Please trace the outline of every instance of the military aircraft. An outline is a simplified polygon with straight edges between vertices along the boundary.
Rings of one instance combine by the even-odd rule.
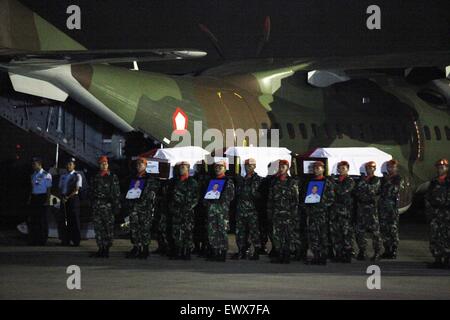
[[[412,194],[424,189],[426,181],[434,175],[434,161],[441,157],[448,157],[450,148],[450,83],[444,71],[450,63],[450,52],[444,51],[351,57],[260,59],[256,58],[243,61],[227,61],[194,75],[176,76],[129,69],[112,65],[116,62],[149,61],[201,58],[206,52],[190,49],[113,50],[88,50],[15,0],[0,0],[0,70],[8,72],[15,91],[64,102],[69,96],[124,131],[139,130],[169,146],[175,144],[170,139],[172,132],[179,127],[192,132],[195,121],[201,121],[203,130],[214,127],[224,133],[226,129],[279,129],[280,145],[300,154],[317,147],[348,147],[371,146],[381,149],[400,161],[403,174],[408,180],[401,194],[401,205],[404,210],[411,204]],[[270,36],[270,20],[265,19],[263,45]],[[217,49],[221,52],[218,40],[205,26],[200,26],[213,41]],[[236,145],[242,145],[242,141],[236,141]]]

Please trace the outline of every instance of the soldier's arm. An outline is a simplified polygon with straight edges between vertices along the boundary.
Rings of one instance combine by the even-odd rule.
[[[196,180],[192,179],[192,183],[190,187],[190,191],[187,198],[189,205],[188,204],[188,209],[190,210],[194,209],[198,202],[199,197],[198,190],[198,184]]]
[[[335,201],[335,185],[332,181],[328,180],[327,179],[327,183],[326,193],[327,191],[326,201],[325,205],[328,207],[331,207]]]
[[[292,205],[291,209],[294,214],[295,214],[298,212],[299,198],[299,187],[296,181],[295,181],[293,185],[292,194]]]
[[[114,173],[113,177],[112,192],[113,201],[114,211],[115,214],[118,214],[121,206],[120,205],[120,185],[118,177]]]

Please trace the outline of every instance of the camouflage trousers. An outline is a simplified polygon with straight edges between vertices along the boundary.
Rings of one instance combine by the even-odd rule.
[[[194,210],[177,210],[172,213],[172,237],[174,244],[178,248],[184,248],[191,249],[193,241],[194,216]]]
[[[294,221],[295,228],[294,230],[292,244],[292,249],[298,253],[306,254],[308,247],[307,220],[306,212],[304,208],[299,209]]]
[[[207,210],[207,229],[208,239],[209,245],[211,249],[224,250],[228,250],[228,234],[229,226],[228,207],[218,203],[216,204],[211,204]]]
[[[295,218],[291,211],[275,211],[272,218],[273,231],[272,232],[273,246],[278,253],[287,252],[291,252],[292,239],[294,232],[295,227],[294,222]]]
[[[249,239],[251,243],[256,248],[261,248],[260,237],[260,232],[259,225],[258,216],[256,211],[247,211],[239,210],[236,215],[236,241],[237,245],[240,250],[247,248]]]
[[[143,211],[139,211],[134,209],[132,209],[129,216],[130,222],[131,239],[131,243],[136,246],[146,246],[150,244],[151,240],[152,214],[147,210]]]
[[[353,244],[353,237],[352,214],[352,207],[338,204],[337,204],[330,210],[329,223],[329,228],[332,245],[333,249],[335,250],[336,254],[342,254],[345,252],[351,252]]]
[[[430,222],[430,251],[433,257],[450,257],[450,209],[434,209],[433,216]]]
[[[113,242],[114,230],[114,218],[113,208],[111,202],[103,200],[94,200],[92,204],[93,221],[96,241],[98,247],[111,247]]]
[[[328,231],[327,210],[323,208],[311,206],[305,209],[307,217],[307,232],[308,240],[310,247],[311,251],[316,255],[321,255],[327,253],[328,245]]]
[[[169,210],[164,210],[159,213],[159,218],[157,221],[158,224],[157,229],[158,234],[157,238],[158,242],[158,246],[165,249],[166,248],[171,248],[173,245],[173,241],[172,226],[173,228],[172,219],[172,215],[167,211]]]
[[[395,201],[386,200],[382,199],[379,203],[379,216],[380,230],[381,236],[383,240],[383,244],[385,248],[390,249],[398,247],[399,239],[399,214],[397,206]]]
[[[206,227],[207,223],[206,214],[206,210],[202,204],[199,204],[194,210],[195,214],[194,215],[194,221],[193,240],[196,245],[200,246],[200,244],[204,245],[207,244],[208,240],[207,229]]]
[[[366,232],[367,233],[371,234],[372,238],[373,247],[374,251],[379,252],[381,248],[381,238],[379,226],[379,221],[377,207],[373,205],[362,204],[358,203],[357,212],[356,227],[355,225],[356,240],[359,250],[365,251],[367,248]]]

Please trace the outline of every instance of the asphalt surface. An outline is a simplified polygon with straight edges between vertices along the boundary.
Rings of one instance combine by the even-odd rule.
[[[262,299],[450,299],[450,270],[427,269],[427,263],[432,260],[428,251],[427,230],[426,225],[410,223],[401,226],[401,240],[398,259],[394,261],[383,260],[376,263],[381,269],[381,289],[368,290],[367,285],[367,267],[373,263],[369,261],[347,264],[330,263],[326,266],[310,266],[297,261],[287,265],[270,264],[267,256],[262,256],[260,261],[247,261],[207,262],[203,259],[195,257],[190,261],[176,261],[155,255],[146,260],[124,260],[124,252],[130,249],[129,241],[121,239],[116,240],[110,259],[99,259],[89,258],[88,254],[96,249],[95,242],[91,240],[83,241],[80,247],[60,247],[57,240],[51,239],[46,247],[34,247],[26,246],[23,238],[14,230],[0,231],[0,299]],[[81,271],[81,290],[69,290],[65,284],[69,275],[65,272],[69,265],[78,265]],[[230,253],[235,252],[234,236],[230,235]]]

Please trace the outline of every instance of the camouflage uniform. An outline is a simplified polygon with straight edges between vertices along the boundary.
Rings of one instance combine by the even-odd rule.
[[[215,250],[228,251],[228,237],[227,233],[229,229],[229,212],[230,204],[234,197],[234,184],[232,179],[225,177],[226,181],[224,188],[221,193],[220,199],[214,200],[204,200],[204,205],[207,211],[207,232],[209,245],[211,249]]]
[[[252,176],[243,178],[240,176],[237,188],[237,201],[236,224],[236,240],[239,251],[246,250],[249,237],[256,251],[261,247],[260,240],[258,213],[256,207],[257,202],[261,200],[259,190],[262,178],[255,172]]]
[[[436,178],[431,181],[425,197],[426,211],[428,220],[430,224],[430,250],[433,257],[440,259],[450,259],[450,178],[448,174],[444,181],[440,181]]]
[[[379,216],[380,230],[384,246],[386,252],[396,255],[399,239],[399,232],[398,228],[399,224],[398,198],[401,185],[403,182],[401,177],[398,174],[391,177],[387,176],[383,177],[381,184],[379,207]]]
[[[365,253],[367,246],[367,241],[365,237],[365,233],[368,232],[372,234],[374,253],[379,253],[381,246],[381,239],[379,226],[378,205],[378,199],[381,185],[380,178],[374,176],[366,180],[366,177],[362,177],[356,184],[354,191],[357,203],[357,212],[355,232],[356,234],[356,241],[360,251],[360,253]]]
[[[198,183],[194,178],[190,177],[183,181],[179,178],[174,178],[169,182],[172,184],[169,205],[169,210],[172,217],[172,237],[176,248],[185,252],[190,251],[192,247],[194,220],[194,207],[197,205],[199,197]]]
[[[269,221],[272,221],[273,229],[272,233],[273,241],[273,245],[282,259],[286,259],[290,256],[292,236],[294,232],[298,207],[299,193],[297,181],[288,175],[285,180],[282,180],[278,177],[274,177],[271,182],[271,186],[269,190],[269,195],[267,204]]]
[[[322,261],[326,261],[328,246],[328,221],[329,209],[333,204],[335,199],[334,184],[330,179],[326,178],[325,179],[316,181],[325,181],[324,190],[321,197],[321,201],[318,203],[305,204],[304,209],[306,213],[307,223],[307,232],[309,245],[315,259],[322,259]]]
[[[92,187],[92,207],[94,228],[96,241],[99,248],[107,248],[112,247],[114,226],[115,214],[117,214],[120,207],[120,188],[118,176],[109,172],[103,176],[98,172],[93,178],[91,183]]]
[[[195,207],[193,239],[196,250],[200,256],[202,255],[207,246],[208,242],[208,237],[206,225],[207,225],[207,216],[206,209],[200,196],[197,206]],[[197,182],[198,186],[199,194],[203,196],[206,192],[210,178],[208,174],[203,172],[197,172],[194,176]]]
[[[346,256],[348,258],[352,252],[352,247],[353,229],[352,225],[353,209],[353,202],[352,193],[355,183],[351,177],[347,176],[344,178],[337,178],[335,181],[335,194],[336,196],[334,204],[330,210],[329,225],[330,233],[334,250],[335,250],[337,258]]]
[[[154,221],[157,225],[155,226],[158,234],[157,238],[158,242],[158,253],[163,254],[170,254],[173,246],[172,229],[172,222],[171,215],[168,209],[168,199],[170,191],[169,190],[170,184],[168,180],[160,180],[160,192],[158,198],[157,205],[157,209],[155,213],[155,217]]]
[[[295,251],[295,259],[298,260],[306,259],[307,255],[308,247],[307,222],[306,212],[305,210],[305,206],[303,202],[299,202],[297,214],[295,215],[294,224],[294,230],[292,238],[292,245]],[[299,188],[299,192],[301,190],[305,190],[305,181],[297,177],[297,181]]]
[[[159,187],[159,182],[154,178],[148,175],[145,175],[141,178],[145,183],[144,187],[140,196],[138,199],[127,200],[127,207],[130,221],[131,243],[135,246],[143,247],[149,245],[151,241],[151,228],[156,202],[156,197]]]

